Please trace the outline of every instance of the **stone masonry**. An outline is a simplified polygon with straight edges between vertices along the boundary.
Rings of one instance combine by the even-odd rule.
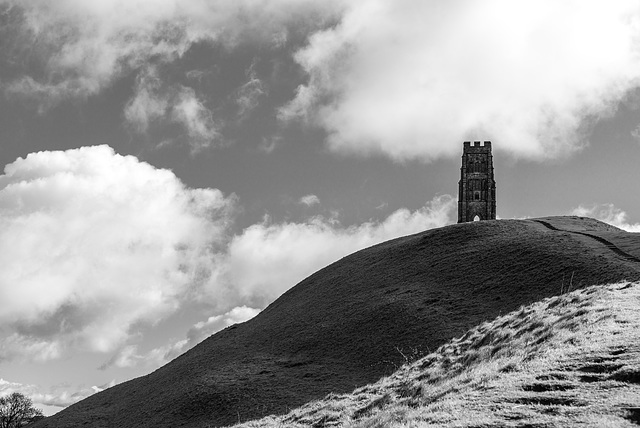
[[[493,159],[491,149],[491,141],[477,141],[473,142],[465,141],[463,147],[461,178],[459,182],[458,219],[458,223],[468,222],[476,220],[491,220],[496,218],[496,187],[494,177]]]

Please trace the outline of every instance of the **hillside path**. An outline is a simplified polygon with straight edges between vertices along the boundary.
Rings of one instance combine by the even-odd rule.
[[[578,234],[591,238],[603,244],[610,250],[627,260],[635,262],[640,263],[640,259],[622,250],[611,242],[599,236],[595,235],[585,232],[575,231],[560,229],[556,227],[548,222],[542,220],[536,219],[531,219],[531,220],[540,224],[551,230],[571,233]]]

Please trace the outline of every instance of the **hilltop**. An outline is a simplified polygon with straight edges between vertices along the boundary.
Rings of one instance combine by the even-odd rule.
[[[638,234],[630,234],[592,219],[573,217],[551,217],[531,220],[498,220],[453,225],[389,241],[352,254],[320,270],[289,290],[252,320],[225,329],[149,375],[120,384],[92,396],[35,425],[39,427],[175,427],[210,427],[227,425],[272,414],[286,414],[291,409],[331,393],[338,394],[350,392],[392,373],[407,360],[429,353],[478,324],[545,298],[592,285],[640,279],[640,243]]]

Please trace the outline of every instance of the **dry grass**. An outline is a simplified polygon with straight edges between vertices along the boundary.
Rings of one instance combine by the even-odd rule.
[[[596,286],[541,301],[477,326],[428,355],[402,367],[391,376],[382,379],[378,382],[355,390],[352,394],[330,395],[323,400],[312,402],[281,417],[273,417],[237,426],[246,428],[315,427],[341,426],[346,428],[403,427],[568,427],[633,427],[640,418],[640,283],[620,283],[606,286]]]

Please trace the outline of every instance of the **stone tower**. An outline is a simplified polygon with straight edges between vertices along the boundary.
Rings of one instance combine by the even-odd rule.
[[[465,140],[463,150],[461,172],[461,178],[459,182],[458,223],[474,221],[477,216],[477,220],[491,220],[496,218],[496,195],[492,154],[490,141],[484,141],[483,145],[480,141],[470,142]]]

